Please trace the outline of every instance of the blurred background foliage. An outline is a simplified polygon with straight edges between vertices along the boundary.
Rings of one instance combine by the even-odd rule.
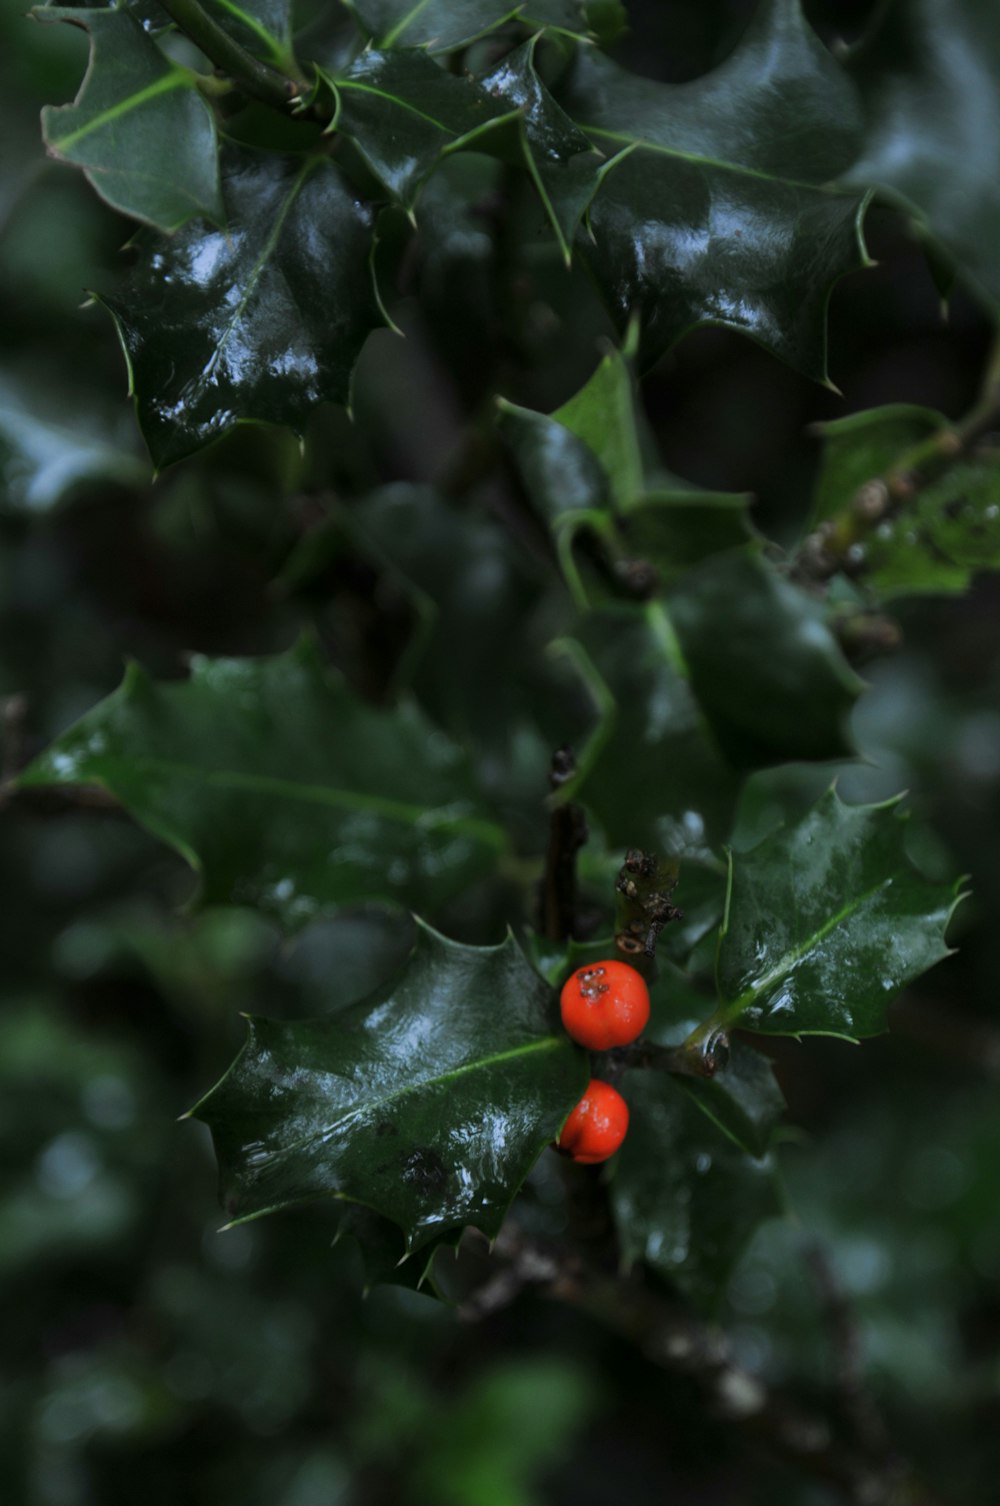
[[[625,1494],[630,1503],[825,1506],[839,1497],[785,1469],[705,1410],[694,1391],[585,1318],[528,1297],[475,1325],[427,1294],[365,1286],[358,1254],[312,1209],[219,1234],[212,1155],[202,1125],[174,1122],[219,1074],[244,1036],[239,1010],[298,1017],[322,1010],[331,969],[355,998],[386,976],[410,944],[406,924],[371,911],[314,924],[292,945],[248,911],[184,912],[192,881],[181,862],[115,812],[73,807],[55,795],[15,801],[3,812],[0,1013],[0,1498],[17,1506],[117,1506],[128,1502],[307,1506],[433,1500],[448,1506],[594,1506]],[[247,428],[151,484],[110,323],[82,293],[115,277],[129,228],[70,170],[46,162],[37,135],[38,107],[73,96],[87,55],[83,33],[24,20],[22,0],[3,0],[0,208],[0,660],[5,768],[12,769],[116,685],[129,655],[162,677],[182,674],[188,651],[253,654],[285,648],[308,621],[357,689],[384,698],[414,633],[414,603],[369,553],[347,548],[312,585],[281,578],[320,492],[356,494],[378,483],[439,477],[467,422],[498,383],[546,411],[569,396],[608,326],[582,274],[550,282],[545,266],[504,266],[510,247],[489,230],[450,218],[448,175],[494,172],[482,158],[458,158],[431,183],[420,266],[403,268],[396,315],[409,340],[378,332],[362,357],[353,430],[340,410],[322,409],[301,452],[290,436]],[[840,772],[846,799],[876,799],[905,787],[934,834],[924,861],[973,874],[974,892],[953,929],[961,951],[899,1002],[892,1035],[858,1048],[819,1040],[770,1044],[796,1129],[782,1152],[792,1216],[765,1224],[730,1282],[721,1316],[747,1366],[807,1399],[836,1382],[837,1334],[815,1247],[853,1310],[871,1384],[894,1439],[945,1506],[992,1506],[1000,1473],[1000,1018],[997,1007],[1000,802],[1000,581],[983,576],[965,597],[900,606],[901,649],[871,664],[854,726],[865,761]],[[975,394],[992,335],[986,316],[958,292],[946,318],[922,251],[888,210],[868,222],[878,268],[845,279],[832,298],[830,367],[843,398],[810,384],[734,334],[699,330],[658,366],[642,388],[649,418],[670,470],[711,489],[755,492],[757,525],[779,541],[802,524],[818,453],[809,425],[891,400],[961,415]],[[675,79],[693,76],[729,48],[752,7],[734,0],[632,0],[655,47],[618,46],[630,67]],[[745,843],[824,788],[832,768],[785,767],[752,778],[739,810]],[[871,8],[857,0],[825,0],[809,9],[825,37],[851,35]],[[499,910],[478,898],[446,917],[453,935],[495,938]],[[506,790],[529,827],[537,759],[519,777],[515,747],[504,755]],[[422,694],[433,712],[449,681],[428,668]],[[503,478],[485,483],[478,501],[503,513]],[[486,686],[479,712],[484,745],[496,709]]]

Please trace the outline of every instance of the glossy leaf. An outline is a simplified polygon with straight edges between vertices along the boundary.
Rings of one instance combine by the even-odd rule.
[[[559,241],[565,262],[570,263],[572,239],[598,187],[605,159],[554,100],[534,69],[535,37],[521,47],[507,54],[498,66],[483,79],[483,87],[507,108],[515,110],[517,153],[524,160]]]
[[[727,757],[739,767],[757,767],[784,760],[832,759],[852,752],[847,729],[848,714],[863,685],[847,663],[826,623],[821,605],[777,571],[756,548],[750,547],[711,559],[683,577],[669,597],[669,610],[693,689]]]
[[[885,601],[911,594],[959,592],[966,589],[975,570],[1000,567],[1000,461],[994,451],[962,456],[944,464],[931,479],[920,484],[914,496],[891,506],[885,517],[862,530],[859,544],[858,577],[861,584]],[[816,497],[816,521],[839,514],[851,517],[855,495],[865,483],[906,471],[915,456],[949,431],[947,422],[940,414],[916,407],[888,406],[852,416],[823,427],[824,450]]]
[[[746,542],[749,532],[746,496],[703,492],[666,474],[658,464],[653,440],[639,406],[630,361],[622,351],[612,350],[603,358],[590,380],[565,404],[548,416],[500,400],[499,426],[510,444],[535,507],[552,528],[567,579],[581,605],[596,594],[593,579],[583,580],[574,549],[588,534],[598,540],[608,565],[624,574],[637,559],[654,568],[658,581],[667,582],[710,555]]]
[[[201,0],[202,5],[214,21],[250,52],[277,66],[287,65],[291,57],[291,22],[292,0]],[[111,8],[130,12],[148,33],[156,35],[175,26],[174,20],[158,0],[111,0]],[[108,8],[108,0],[68,0],[67,8],[78,10]]]
[[[886,1030],[888,1004],[905,984],[949,954],[944,932],[957,903],[956,887],[929,882],[914,868],[905,851],[906,817],[897,804],[849,807],[831,789],[797,825],[777,831],[749,852],[732,854],[730,885],[718,954],[719,1021],[768,1034],[827,1034],[855,1040]]]
[[[192,1111],[212,1129],[220,1165],[222,1201],[231,1218],[242,1221],[313,1197],[330,1196],[360,1203],[398,1224],[412,1250],[440,1231],[471,1223],[493,1236],[522,1181],[586,1087],[589,1060],[556,1026],[553,995],[528,965],[513,938],[494,948],[460,947],[422,926],[413,955],[398,976],[368,1000],[329,1018],[290,1024],[252,1018],[248,1043],[220,1084]]]
[[[7,368],[0,372],[0,477],[5,495],[5,505],[32,512],[46,511],[84,484],[108,481],[141,484],[148,481],[148,463],[141,458],[127,410],[105,403],[90,388],[62,385],[48,368],[28,372]]]
[[[333,165],[320,158],[298,159],[230,147],[225,159],[226,232],[193,223],[168,242],[148,236],[141,243],[139,263],[121,289],[104,301],[113,314],[129,364],[140,424],[155,463],[161,467],[184,457],[241,422],[254,421],[302,427],[310,410],[324,400],[347,403],[354,364],[371,329],[384,322],[374,289],[370,265],[374,215]]]
[[[51,155],[82,168],[94,188],[113,208],[165,231],[174,231],[195,216],[205,216],[219,224],[223,219],[214,116],[196,88],[196,75],[167,59],[130,9],[85,10],[49,7],[34,12],[42,20],[66,20],[88,31],[92,50],[88,70],[74,104],[42,110],[43,137]]]
[[[717,1302],[733,1267],[760,1221],[782,1211],[771,1158],[757,1159],[738,1149],[685,1094],[677,1081],[658,1072],[631,1071],[623,1078],[622,1089],[630,1108],[629,1132],[616,1161],[611,1188],[611,1200],[623,1255],[628,1262],[642,1260],[660,1275],[675,1284],[697,1307],[711,1309]]]
[[[573,0],[463,0],[459,6],[451,0],[345,0],[377,47],[384,48],[394,46],[425,47],[442,52],[458,49],[513,19],[538,27],[550,25],[582,32],[587,29],[582,5]]]
[[[202,0],[208,13],[248,51],[277,67],[288,66],[292,57],[292,0]]]
[[[336,110],[330,129],[351,138],[370,168],[396,201],[411,209],[422,184],[436,166],[443,153],[479,136],[507,112],[474,78],[450,74],[420,48],[399,48],[388,51],[366,50],[342,73],[325,81],[335,94]]]
[[[350,136],[376,176],[399,203],[411,210],[420,187],[446,153],[468,148],[505,157],[528,168],[568,261],[572,238],[595,191],[603,157],[560,109],[534,70],[534,38],[505,57],[502,63],[481,81],[448,73],[420,48],[398,48],[387,51],[366,51],[343,73],[326,81],[337,99],[331,129]]]
[[[860,226],[866,196],[862,188],[831,189],[830,181],[850,168],[857,156],[863,116],[853,85],[804,20],[797,0],[764,0],[735,51],[712,73],[684,84],[663,84],[627,73],[595,49],[580,49],[560,103],[597,144],[608,151],[636,148],[610,169],[589,213],[594,241],[584,249],[619,323],[640,316],[645,361],[652,361],[693,325],[711,323],[738,329],[811,376],[826,378],[825,308],[836,278],[867,262]]]
[[[724,840],[731,823],[739,781],[720,755],[675,654],[668,621],[659,603],[645,608],[629,607],[594,615],[582,624],[576,637],[557,646],[589,692],[599,717],[587,744],[577,749],[578,776],[562,788],[563,797],[580,801],[614,848],[637,846],[669,857],[704,856],[711,846]]]
[[[545,639],[531,623],[539,589],[506,529],[487,514],[450,502],[430,488],[399,483],[377,490],[332,513],[325,525],[306,536],[288,561],[281,578],[284,589],[321,588],[324,571],[353,546],[383,569],[412,605],[416,626],[394,683],[409,687],[435,720],[465,744],[489,752],[490,770],[514,757],[516,743],[523,738],[532,687],[539,677],[528,666],[532,657],[542,659]],[[543,788],[549,751],[545,750],[532,794]],[[488,670],[484,674],[483,641],[492,639]]]
[[[362,1258],[366,1292],[379,1285],[397,1285],[413,1290],[433,1290],[433,1268],[438,1252],[444,1248],[454,1248],[461,1237],[461,1227],[434,1237],[417,1250],[409,1251],[399,1226],[359,1203],[347,1203],[338,1224],[335,1244],[347,1237],[357,1245]]]
[[[679,1075],[674,1079],[678,1088],[692,1100],[735,1145],[757,1159],[764,1157],[785,1114],[785,1101],[768,1057],[738,1037],[731,1040],[727,1059],[711,1077]],[[695,986],[689,976],[661,958],[656,982],[651,987],[651,1017],[645,1036],[658,1044],[672,1047],[680,1045],[713,1010],[714,1000]]]
[[[1000,145],[1000,26],[995,8],[982,0],[894,0],[882,8],[880,27],[872,41],[858,52],[852,68],[864,97],[867,116],[860,157],[844,178],[852,184],[875,184],[916,212],[965,273],[994,304],[1000,302],[1000,270],[996,250],[1000,234],[1000,189],[995,168]]]
[[[180,852],[200,875],[200,897],[207,902],[253,904],[292,927],[302,926],[321,906],[383,899],[430,910],[489,869],[505,843],[501,830],[481,815],[465,758],[410,704],[385,712],[369,708],[325,669],[312,645],[306,640],[287,654],[260,660],[194,658],[190,681],[157,684],[132,665],[121,688],[61,736],[20,778],[21,786],[99,784],[118,797],[138,821]]]

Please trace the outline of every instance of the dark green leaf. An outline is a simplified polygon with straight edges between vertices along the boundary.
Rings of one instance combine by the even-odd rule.
[[[771,1158],[757,1159],[738,1149],[701,1111],[670,1076],[648,1071],[631,1071],[624,1076],[622,1090],[630,1108],[630,1126],[615,1166],[610,1193],[623,1254],[628,1261],[642,1260],[673,1283],[700,1308],[713,1308],[735,1263],[759,1222],[782,1211]]]
[[[336,98],[336,111],[330,128],[351,138],[376,176],[398,202],[411,210],[421,185],[444,153],[477,136],[507,113],[504,104],[495,100],[475,79],[449,74],[422,49],[402,48],[385,52],[366,50],[344,73],[326,80]]]
[[[190,681],[157,684],[132,665],[121,688],[60,737],[21,777],[22,786],[100,784],[116,795],[140,822],[178,850],[199,873],[205,902],[254,904],[291,926],[302,926],[322,905],[381,899],[431,909],[489,869],[505,842],[501,830],[480,814],[465,758],[409,704],[392,711],[371,710],[326,670],[307,640],[287,654],[262,660],[194,659]]]
[[[292,61],[292,0],[203,0],[205,8],[220,25],[251,53],[278,68],[288,68]]]
[[[592,697],[600,718],[586,746],[578,751],[579,776],[562,788],[565,797],[581,801],[613,847],[637,846],[669,857],[704,856],[714,843],[722,842],[730,827],[739,782],[718,752],[677,658],[669,624],[661,606],[654,602],[645,608],[624,608],[593,615],[583,623],[575,640],[565,640],[559,645]]]
[[[483,81],[483,88],[509,109],[516,110],[514,147],[517,159],[523,158],[560,243],[564,259],[569,264],[573,237],[599,185],[604,158],[555,101],[536,73],[534,62],[536,37],[506,56]]]
[[[784,1118],[785,1101],[768,1058],[741,1039],[731,1041],[728,1060],[712,1077],[677,1075],[675,1084],[742,1150],[759,1159],[767,1153],[775,1130]],[[679,1046],[714,1009],[714,999],[697,988],[686,974],[661,958],[658,978],[651,988],[651,1017],[645,1036],[659,1045]]]
[[[832,759],[852,752],[847,729],[848,714],[863,684],[849,667],[826,623],[821,605],[779,573],[756,548],[750,547],[711,559],[682,578],[669,598],[669,610],[695,693],[729,759],[739,767],[754,767],[784,760]]]
[[[623,0],[585,0],[584,11],[588,26],[601,46],[609,46],[628,30],[628,17]]]
[[[1000,145],[1000,28],[995,7],[983,0],[894,0],[882,8],[882,25],[873,42],[858,53],[853,70],[865,98],[867,119],[860,159],[844,177],[851,184],[879,186],[912,207],[967,274],[995,304],[1000,302],[1000,264],[996,255],[1000,233],[1000,189],[996,169]]]
[[[904,849],[905,815],[897,805],[848,806],[831,789],[797,825],[778,831],[749,852],[732,854],[730,886],[718,957],[719,1021],[768,1034],[828,1034],[854,1040],[886,1030],[888,1004],[903,986],[949,953],[944,933],[956,905],[956,887],[927,882],[912,866]]]
[[[452,0],[345,0],[378,48],[395,46],[424,47],[440,52],[458,49],[514,18],[528,25],[541,26],[551,25],[582,32],[586,29],[582,6],[573,0],[465,0],[459,5]]]
[[[644,358],[651,362],[694,324],[721,324],[749,334],[780,357],[820,380],[826,378],[825,308],[836,278],[867,262],[861,232],[864,192],[828,186],[856,159],[862,122],[860,104],[853,86],[804,20],[797,0],[764,0],[734,53],[712,73],[688,83],[667,85],[626,73],[595,49],[579,49],[562,104],[604,150],[637,149],[610,170],[589,214],[595,242],[583,248],[622,327],[634,313],[641,319]]]
[[[184,457],[240,422],[259,421],[301,428],[309,411],[323,400],[347,402],[354,363],[371,329],[384,322],[374,289],[370,265],[374,216],[332,164],[318,157],[305,160],[230,148],[225,159],[224,189],[229,231],[192,224],[167,243],[149,236],[142,240],[139,265],[115,295],[104,300],[115,318],[129,364],[141,426],[155,463],[161,467]]]
[[[604,357],[590,380],[563,406],[548,416],[500,400],[499,423],[513,450],[533,502],[554,532],[566,577],[580,606],[593,595],[593,586],[583,580],[573,545],[583,536],[593,535],[600,543],[609,565],[622,571],[637,559],[653,567],[659,580],[668,581],[711,554],[737,546],[748,538],[747,497],[700,491],[664,473],[657,462],[654,443],[638,404],[634,378],[627,355],[614,349]]]
[[[29,371],[7,368],[0,371],[0,471],[7,505],[34,512],[48,510],[81,484],[110,481],[141,484],[148,481],[148,465],[138,453],[134,428],[121,404],[104,403],[101,393],[82,385],[65,385],[48,367]]]
[[[43,136],[50,154],[82,168],[96,191],[116,209],[163,230],[172,232],[194,216],[203,215],[221,225],[224,213],[220,190],[214,116],[196,88],[196,75],[168,60],[129,9],[85,10],[51,7],[34,12],[42,20],[66,20],[87,30],[91,44],[90,63],[77,100],[71,105],[45,108],[42,113]]]
[[[351,544],[388,571],[412,602],[417,628],[397,675],[397,684],[408,686],[431,715],[464,743],[489,751],[491,768],[500,757],[505,763],[515,754],[514,744],[523,738],[530,691],[536,677],[527,662],[543,655],[545,639],[532,631],[532,613],[538,593],[527,566],[516,551],[508,531],[488,515],[451,503],[430,488],[399,483],[376,491],[333,513],[325,525],[307,536],[286,564],[281,583],[289,590],[321,575]],[[544,786],[547,758],[544,750],[533,799]],[[488,671],[484,673],[483,642],[491,640]]]
[[[424,50],[411,48],[364,52],[344,74],[325,80],[336,96],[336,111],[331,128],[350,136],[377,177],[398,202],[411,210],[420,187],[444,155],[469,146],[525,165],[539,193],[567,261],[573,236],[596,189],[602,157],[553,100],[534,70],[535,39],[512,52],[482,82],[446,73]]]
[[[398,1285],[414,1290],[433,1288],[432,1269],[438,1252],[444,1248],[454,1248],[461,1236],[461,1227],[435,1237],[415,1251],[409,1252],[399,1226],[358,1203],[349,1203],[345,1207],[338,1225],[335,1243],[346,1237],[352,1239],[358,1246],[362,1257],[366,1291],[377,1285]]]
[[[523,1179],[585,1089],[589,1060],[555,1025],[554,1000],[548,986],[531,970],[512,937],[495,948],[460,947],[422,926],[414,953],[400,975],[366,1002],[326,1019],[289,1024],[251,1019],[249,1041],[221,1083],[192,1111],[212,1129],[220,1165],[223,1203],[232,1218],[242,1220],[314,1197],[331,1196],[357,1202],[400,1225],[412,1250],[440,1231],[471,1223],[494,1236]]]

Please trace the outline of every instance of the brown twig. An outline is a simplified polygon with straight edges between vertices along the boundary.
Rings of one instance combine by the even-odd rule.
[[[527,1289],[574,1307],[633,1342],[655,1366],[688,1379],[701,1391],[708,1410],[725,1425],[734,1426],[807,1474],[838,1486],[849,1506],[892,1506],[900,1485],[899,1465],[887,1469],[884,1458],[861,1442],[854,1448],[838,1437],[825,1417],[808,1411],[739,1364],[725,1335],[648,1287],[639,1273],[611,1277],[559,1243],[532,1238],[508,1221],[492,1250],[496,1268],[458,1310],[465,1321],[478,1321],[502,1309]]]

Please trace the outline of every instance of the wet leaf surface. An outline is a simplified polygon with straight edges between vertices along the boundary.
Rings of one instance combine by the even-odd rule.
[[[774,833],[749,852],[732,854],[731,884],[717,961],[721,1020],[768,1034],[831,1034],[854,1040],[886,1030],[888,1004],[906,983],[949,954],[944,934],[956,904],[956,886],[927,882],[913,866],[905,850],[906,815],[897,805],[849,806],[831,789],[798,824]]]
[[[733,1267],[760,1222],[782,1212],[772,1158],[757,1159],[738,1149],[684,1092],[676,1081],[658,1072],[627,1072],[621,1087],[630,1109],[629,1131],[614,1167],[611,1198],[623,1254],[628,1261],[643,1261],[676,1286],[698,1307],[710,1310],[717,1305]]]
[[[463,753],[408,702],[389,712],[369,708],[324,667],[308,639],[287,654],[261,660],[194,658],[190,681],[155,683],[134,665],[121,688],[68,730],[20,776],[22,787],[98,783],[115,795],[139,821],[181,853],[200,875],[200,897],[206,902],[253,904],[292,927],[302,927],[322,906],[382,899],[429,910],[491,870],[506,841],[501,829],[482,812]]]
[[[196,222],[168,241],[150,236],[141,239],[139,263],[116,294],[103,300],[114,315],[130,367],[140,424],[155,463],[161,467],[184,457],[241,422],[258,421],[301,429],[310,410],[323,401],[348,402],[352,369],[370,330],[385,322],[376,299],[370,264],[375,211],[360,199],[335,166],[321,158],[295,158],[231,147],[225,157],[224,190],[228,228],[223,232]]]
[[[517,1188],[587,1086],[588,1059],[558,1027],[553,994],[528,964],[512,938],[494,949],[459,946],[423,927],[411,958],[396,978],[367,1001],[326,1019],[288,1024],[252,1018],[248,1043],[220,1084],[192,1111],[211,1127],[220,1163],[222,1200],[231,1218],[243,1220],[313,1197],[332,1196],[357,1202],[397,1224],[415,1249],[438,1232],[470,1223],[495,1236]]]
[[[765,0],[734,52],[711,73],[685,84],[663,84],[629,74],[595,50],[580,50],[561,102],[575,121],[607,152],[636,148],[610,169],[590,212],[593,245],[581,245],[622,327],[634,313],[641,319],[644,359],[652,362],[686,330],[699,323],[722,324],[751,336],[786,361],[820,380],[826,376],[824,315],[831,286],[840,275],[866,263],[860,228],[864,190],[830,188],[831,181],[851,166],[859,149],[862,113],[854,88],[803,18],[797,0]]]

